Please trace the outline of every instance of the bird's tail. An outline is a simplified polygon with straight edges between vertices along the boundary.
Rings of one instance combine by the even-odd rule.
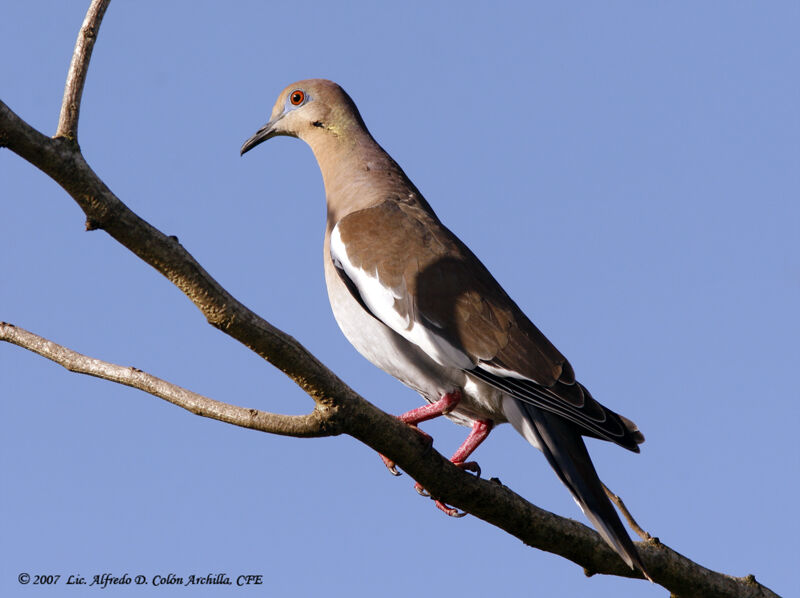
[[[561,417],[507,396],[504,403],[504,410],[512,425],[535,446],[541,449],[550,464],[584,513],[604,539],[632,569],[639,569],[646,578],[650,579],[637,551],[613,506],[607,496],[589,455],[581,435],[575,425]]]

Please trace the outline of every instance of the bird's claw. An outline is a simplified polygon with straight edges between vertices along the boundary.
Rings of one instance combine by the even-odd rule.
[[[424,497],[430,497],[430,493],[418,482],[416,482],[414,487],[418,494],[419,494]]]
[[[392,475],[396,476],[400,476],[402,475],[400,471],[398,471],[396,464],[390,459],[381,454],[378,454],[386,467]]]
[[[475,473],[476,477],[481,477],[481,469],[478,463],[474,461],[470,461],[468,462],[454,462],[453,464],[463,470]]]
[[[449,516],[457,518],[464,517],[467,513],[458,510],[437,499],[434,499],[436,507]],[[480,467],[477,462],[473,461],[468,462],[453,462],[453,465],[465,471],[469,471],[475,473],[477,477],[480,477],[481,471]],[[418,482],[416,482],[414,487],[417,493],[424,497],[431,497],[430,493]]]
[[[426,447],[426,452],[433,446],[433,438],[414,424],[407,424],[421,436],[422,440]],[[397,476],[403,475],[398,470],[394,461],[379,453],[381,459],[386,467],[392,475]]]
[[[468,456],[485,436],[491,428],[491,423],[487,424],[481,420],[476,425],[481,424],[482,428],[475,428],[466,442],[453,457],[453,459],[462,459]],[[449,516],[457,518],[463,517],[468,513],[460,511],[433,497],[420,483],[416,482],[414,487],[417,493],[424,497],[428,497],[433,499],[437,508]],[[433,438],[418,427],[416,419],[406,420],[403,415],[399,419],[417,431],[428,450],[433,444]],[[477,462],[473,461],[451,461],[455,466],[465,471],[471,472],[480,477],[481,469]],[[401,475],[393,461],[384,455],[378,454],[391,474],[397,476]],[[442,410],[442,414],[448,413],[456,406],[457,400],[451,405]],[[483,433],[478,441],[469,442],[479,432]],[[417,412],[416,410],[405,415]]]
[[[439,509],[449,516],[457,518],[463,517],[468,513],[459,511],[455,508],[449,506],[445,503],[437,499],[433,499],[437,508]],[[416,482],[414,487],[418,494],[424,497],[431,497],[431,494],[418,482]]]
[[[441,501],[435,499],[435,504],[437,508],[438,508],[446,514],[451,517],[458,518],[464,517],[467,513],[463,511],[459,511],[455,508],[451,507],[447,505]]]

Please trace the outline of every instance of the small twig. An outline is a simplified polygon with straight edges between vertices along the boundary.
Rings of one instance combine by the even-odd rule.
[[[631,514],[620,497],[614,493],[601,481],[601,483],[608,497],[617,507],[623,515],[632,529],[644,540],[648,540],[653,539],[651,535],[640,527]]]
[[[337,434],[331,411],[324,411],[318,406],[310,414],[296,416],[271,413],[251,408],[245,408],[214,400],[163,380],[133,367],[125,367],[86,356],[8,323],[0,322],[0,341],[6,341],[36,353],[64,367],[70,371],[89,375],[138,389],[163,399],[195,414],[242,427],[275,434],[297,437],[323,437]]]
[[[57,130],[55,137],[65,137],[77,142],[77,131],[81,99],[92,51],[101,22],[110,0],[92,0],[78,35],[68,73]]]

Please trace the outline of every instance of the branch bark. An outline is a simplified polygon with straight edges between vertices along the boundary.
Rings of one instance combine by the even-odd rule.
[[[176,285],[206,317],[209,323],[244,344],[292,378],[315,401],[315,409],[306,416],[286,416],[233,406],[204,397],[139,371],[90,358],[8,324],[0,324],[0,338],[35,352],[70,369],[144,390],[197,414],[265,432],[302,436],[347,434],[392,459],[437,498],[470,513],[522,540],[525,544],[560,555],[582,566],[588,574],[602,573],[630,577],[642,577],[627,567],[593,530],[577,522],[554,515],[535,506],[497,482],[480,479],[463,472],[422,441],[416,432],[363,399],[296,341],[241,304],[204,270],[175,237],[167,236],[133,213],[87,165],[76,142],[81,94],[93,44],[108,0],[93,0],[79,36],[68,76],[58,129],[54,139],[34,130],[0,100],[0,143],[48,175],[66,190],[86,214],[86,230],[102,229]],[[777,596],[750,577],[738,578],[708,570],[667,547],[654,538],[636,545],[653,579],[679,597]]]
[[[77,131],[81,99],[92,51],[102,19],[111,0],[92,0],[79,33],[68,73],[57,130],[56,137],[65,137],[77,142]]]
[[[0,322],[0,340],[22,347],[40,355],[62,366],[72,372],[89,375],[141,390],[165,400],[194,414],[239,426],[268,433],[296,437],[319,437],[335,435],[339,433],[335,418],[330,417],[323,408],[317,407],[309,414],[296,416],[271,413],[251,408],[245,408],[218,401],[193,392],[130,366],[126,367],[86,356],[28,331],[5,322]]]

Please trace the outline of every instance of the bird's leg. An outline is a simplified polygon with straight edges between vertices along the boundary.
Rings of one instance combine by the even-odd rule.
[[[473,472],[480,476],[480,468],[477,462],[472,461],[468,462],[465,461],[474,451],[488,436],[494,424],[489,420],[476,420],[473,424],[471,432],[462,444],[453,455],[450,460],[453,464],[462,469]],[[459,512],[458,510],[447,505],[441,501],[435,499],[435,503],[438,508],[450,516],[457,517],[462,517],[467,513]],[[418,482],[414,485],[417,492],[424,496],[429,496],[429,494]]]
[[[416,408],[398,416],[402,421],[410,425],[415,426],[420,423],[448,413],[454,409],[461,400],[461,392],[457,390],[444,394],[438,401]]]
[[[475,472],[480,476],[480,468],[476,462],[466,462],[466,460],[474,451],[488,436],[495,424],[489,420],[476,420],[469,435],[453,455],[450,460],[456,465],[466,470]]]
[[[448,413],[453,410],[461,399],[461,392],[456,390],[442,396],[438,401],[409,411],[399,416],[402,421],[413,427],[421,434],[432,442],[432,438],[417,427],[417,424]],[[489,420],[475,420],[469,435],[449,460],[455,465],[460,468],[480,475],[480,468],[476,462],[465,461],[488,436],[494,424]],[[448,515],[454,517],[462,517],[467,514],[449,506],[440,500],[434,499],[437,507]],[[383,455],[379,455],[392,475],[400,475],[394,462]],[[420,495],[430,496],[418,481],[414,487]]]
[[[433,441],[430,436],[418,428],[417,424],[448,413],[453,410],[461,399],[461,391],[455,390],[445,394],[437,401],[411,410],[398,416],[400,420],[416,429],[426,440],[431,445]],[[390,473],[396,476],[400,475],[394,462],[380,453],[380,456]]]

